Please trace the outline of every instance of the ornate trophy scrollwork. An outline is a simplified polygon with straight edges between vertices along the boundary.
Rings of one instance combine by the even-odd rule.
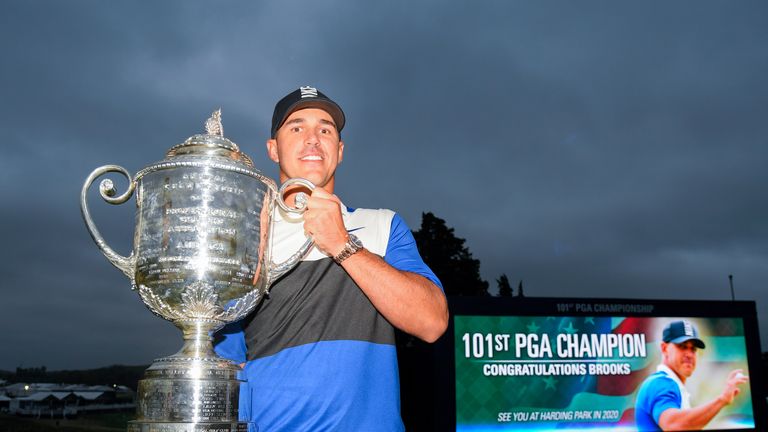
[[[177,354],[155,360],[139,383],[137,417],[128,427],[130,432],[246,431],[249,424],[238,419],[239,367],[219,357],[212,349],[211,334],[226,324],[239,320],[254,310],[273,281],[294,267],[313,245],[310,238],[289,258],[278,264],[271,260],[272,215],[278,206],[287,212],[299,215],[304,211],[301,205],[290,207],[283,200],[285,188],[297,183],[313,189],[313,185],[305,179],[291,179],[279,190],[274,182],[254,168],[251,159],[239,150],[237,145],[223,136],[220,109],[205,122],[206,133],[195,135],[168,150],[165,159],[143,168],[133,178],[126,169],[116,165],[106,165],[96,169],[87,178],[81,191],[81,210],[88,231],[105,257],[126,275],[143,302],[153,313],[173,323],[183,331],[184,345]],[[127,190],[119,195],[111,179],[104,179],[99,186],[100,196],[110,204],[123,204],[136,193],[136,223],[133,249],[130,255],[122,256],[109,247],[91,218],[87,203],[87,192],[95,180],[110,172],[120,174],[128,180]]]

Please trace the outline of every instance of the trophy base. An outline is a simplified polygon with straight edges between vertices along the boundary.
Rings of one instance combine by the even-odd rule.
[[[238,401],[241,381],[238,377],[239,367],[224,359],[215,357],[191,358],[180,356],[172,356],[156,360],[145,373],[144,379],[140,380],[137,391],[137,419],[128,423],[128,432],[255,432],[259,429],[254,424],[238,420]]]
[[[129,421],[127,431],[130,432],[258,432],[258,430],[253,424],[249,430],[249,423],[239,422],[230,423],[218,422],[185,423],[163,422]]]

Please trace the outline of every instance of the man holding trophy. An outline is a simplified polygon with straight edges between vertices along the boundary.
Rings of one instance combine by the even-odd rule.
[[[240,388],[240,416],[255,423],[261,431],[285,430],[388,431],[404,429],[399,412],[399,384],[394,331],[395,327],[431,343],[444,334],[448,321],[447,303],[439,281],[420,257],[412,234],[400,216],[390,210],[348,209],[334,193],[336,169],[343,159],[344,147],[340,134],[345,124],[344,112],[336,103],[315,88],[302,87],[278,101],[273,114],[271,136],[266,145],[269,158],[279,164],[280,181],[304,177],[316,186],[309,197],[289,193],[285,201],[290,205],[304,197],[307,210],[300,219],[282,211],[275,212],[273,260],[283,261],[309,236],[316,245],[295,268],[273,283],[270,293],[251,315],[219,332],[215,349],[222,356],[244,364],[243,376],[248,381]]]

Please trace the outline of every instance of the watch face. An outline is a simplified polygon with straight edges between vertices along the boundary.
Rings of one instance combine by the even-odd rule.
[[[357,249],[362,248],[363,246],[362,242],[358,237],[353,234],[349,234],[349,239],[351,244]]]

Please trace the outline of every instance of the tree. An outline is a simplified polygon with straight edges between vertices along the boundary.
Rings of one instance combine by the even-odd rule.
[[[481,278],[479,273],[480,261],[473,258],[465,244],[465,240],[454,235],[454,229],[447,227],[445,221],[435,216],[430,212],[422,213],[422,221],[420,230],[413,232],[420,253],[425,262],[434,272],[443,284],[446,295],[479,296],[488,296],[488,282]]]
[[[768,351],[762,353],[763,380],[763,395],[768,394]]]
[[[479,269],[480,263],[471,254],[465,246],[465,240],[455,236],[453,228],[448,228],[444,220],[436,217],[431,213],[423,213],[420,231],[412,231],[423,261],[431,268],[442,283],[447,295],[479,296],[488,296],[488,283],[480,278]],[[439,372],[436,368],[438,351],[433,346],[398,330],[396,339],[401,389],[401,414],[407,430],[434,430],[434,415],[437,411],[435,389],[440,378]]]
[[[512,297],[513,293],[512,289],[509,283],[508,277],[504,273],[496,280],[498,288],[498,297]]]
[[[524,297],[523,285],[523,281],[521,280],[519,281],[517,297]]]

